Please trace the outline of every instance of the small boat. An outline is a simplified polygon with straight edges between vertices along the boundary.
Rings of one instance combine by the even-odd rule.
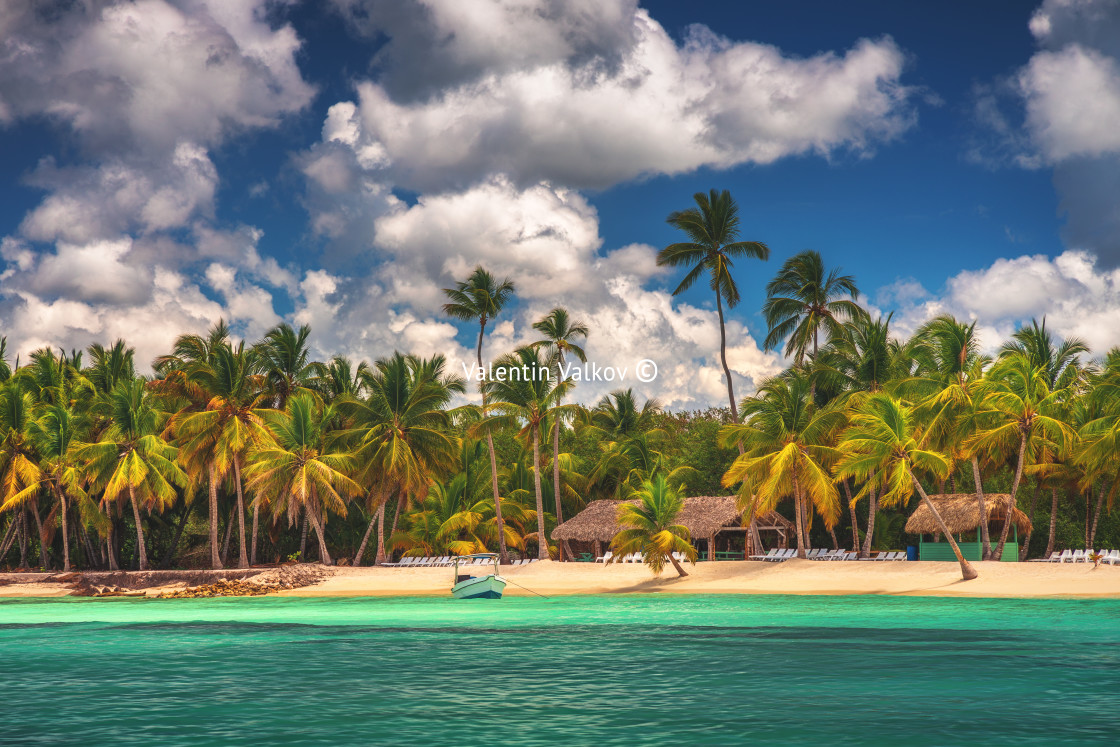
[[[493,553],[477,553],[472,555],[458,556],[453,559],[455,579],[452,591],[453,597],[457,599],[500,599],[507,582],[498,575],[498,555]],[[494,573],[476,577],[468,574],[459,574],[459,564],[468,560],[473,562],[480,559],[493,561],[494,567]]]

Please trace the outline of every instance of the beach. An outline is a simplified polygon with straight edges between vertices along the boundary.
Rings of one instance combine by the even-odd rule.
[[[873,595],[1048,598],[1071,597],[1120,598],[1120,567],[1075,564],[975,562],[981,578],[962,583],[958,564],[946,562],[821,562],[795,559],[781,563],[743,561],[707,562],[686,566],[689,576],[679,579],[672,570],[655,578],[644,565],[538,562],[525,566],[502,566],[501,573],[508,581],[506,596],[670,593],[675,594],[736,594]],[[324,567],[309,563],[303,568],[321,570],[325,579],[276,594],[282,596],[327,597],[364,596],[449,596],[452,572],[450,568]],[[66,596],[73,592],[73,581],[58,580],[61,574],[8,574],[0,574],[0,597]],[[130,587],[130,571],[114,574],[115,583],[124,588],[140,588],[152,595],[196,583],[243,576],[246,571],[191,571],[187,583],[173,571],[147,573],[142,584]],[[167,583],[159,583],[159,573],[167,574]]]

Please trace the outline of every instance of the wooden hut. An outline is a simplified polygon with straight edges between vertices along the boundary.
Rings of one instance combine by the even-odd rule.
[[[786,548],[793,531],[793,524],[776,512],[757,518],[754,523],[755,533],[748,527],[742,526],[743,513],[737,506],[737,498],[733,496],[717,497],[704,496],[686,498],[678,522],[689,530],[694,544],[703,550],[702,558],[742,559],[755,551],[754,535],[767,534],[768,546]],[[565,556],[575,556],[572,550],[590,552],[596,557],[601,556],[613,538],[622,528],[618,522],[620,500],[597,500],[590,503],[579,513],[553,530],[551,537],[569,549]],[[744,534],[743,549],[731,548],[740,544],[733,539],[735,534]]]
[[[929,499],[936,507],[946,526],[955,537],[964,557],[969,560],[980,560],[982,556],[979,501],[974,493],[930,494]],[[1009,506],[1012,511],[1012,531],[1009,535],[1002,557],[1004,561],[1017,561],[1019,557],[1018,535],[1028,533],[1031,528],[1030,520],[1024,513],[1013,505],[1009,494],[984,495],[991,546],[996,546]],[[906,533],[919,535],[919,560],[952,561],[956,559],[948,542],[942,539],[940,528],[924,500],[909,518],[905,527]]]

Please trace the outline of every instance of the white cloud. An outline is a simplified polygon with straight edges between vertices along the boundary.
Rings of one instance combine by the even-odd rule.
[[[701,26],[693,27],[681,47],[644,10],[634,10],[629,17],[634,43],[615,50],[617,59],[607,66],[600,57],[578,63],[565,56],[522,59],[516,49],[509,51],[517,65],[495,64],[483,76],[449,86],[420,99],[400,98],[385,83],[368,81],[358,84],[360,129],[356,134],[350,108],[332,112],[340,121],[327,120],[334,140],[360,151],[374,148],[384,178],[407,188],[434,191],[467,185],[501,173],[521,185],[545,181],[577,188],[606,186],[647,174],[687,172],[703,166],[724,168],[741,163],[769,163],[784,156],[811,153],[827,156],[840,148],[866,153],[878,142],[892,139],[914,123],[908,89],[899,83],[905,57],[891,39],[861,40],[845,54],[824,53],[808,58],[785,57],[776,47],[748,42],[732,42]],[[521,3],[508,3],[494,19],[491,33],[500,36],[521,20]]]

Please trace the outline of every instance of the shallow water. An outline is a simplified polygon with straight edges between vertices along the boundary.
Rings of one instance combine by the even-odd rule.
[[[540,745],[785,744],[997,744],[1114,743],[1120,738],[1120,600],[1030,600],[847,596],[677,596],[645,595],[459,601],[433,598],[41,599],[0,600],[0,744]]]

